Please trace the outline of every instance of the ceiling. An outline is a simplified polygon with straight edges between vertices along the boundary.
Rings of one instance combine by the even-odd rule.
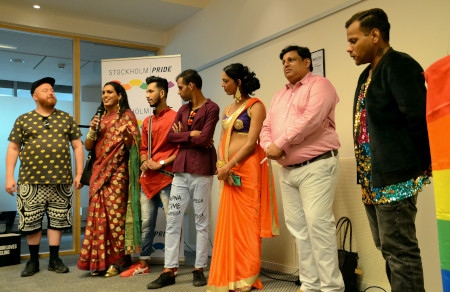
[[[6,5],[23,9],[33,10],[33,4],[39,4],[44,12],[72,18],[82,19],[111,24],[126,23],[127,27],[136,27],[142,29],[147,29],[157,32],[166,32],[195,14],[207,5],[210,0],[57,0],[0,0],[0,7]],[[0,28],[0,80],[7,80],[23,82],[32,82],[44,76],[53,76],[59,85],[72,85],[72,40],[7,30]],[[132,57],[148,55],[155,55],[151,52],[82,42],[81,47],[81,86],[101,86],[100,67],[101,59]],[[17,49],[9,49],[1,48],[1,44],[14,45]]]
[[[50,13],[73,18],[89,20],[105,23],[126,23],[126,26],[148,29],[155,31],[164,32],[174,27],[190,17],[203,8],[209,3],[209,0],[0,0],[0,5],[4,5],[10,7],[15,6],[24,9],[33,10],[32,6],[35,4],[40,4],[42,13]]]

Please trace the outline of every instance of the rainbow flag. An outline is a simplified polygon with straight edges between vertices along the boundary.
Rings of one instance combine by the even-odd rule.
[[[450,292],[450,55],[449,55],[432,64],[425,72],[425,78],[428,84],[427,97],[427,121],[432,162],[434,189],[438,230],[441,269],[443,286],[444,292]]]

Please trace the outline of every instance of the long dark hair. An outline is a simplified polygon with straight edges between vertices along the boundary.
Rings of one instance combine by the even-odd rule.
[[[111,85],[114,89],[117,94],[122,96],[119,100],[119,118],[121,117],[123,113],[126,109],[130,109],[127,93],[125,89],[119,82],[115,81],[111,81],[104,84],[103,88],[108,85]],[[97,111],[97,112],[103,114],[106,110],[104,106],[103,99]]]
[[[250,71],[248,67],[240,63],[234,63],[225,67],[223,70],[226,74],[238,84],[238,80],[241,80],[241,84],[240,88],[243,95],[253,95],[255,90],[260,89],[260,83],[258,78],[256,78],[256,74]]]

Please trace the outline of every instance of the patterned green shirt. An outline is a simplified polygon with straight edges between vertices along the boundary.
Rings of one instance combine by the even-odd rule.
[[[81,133],[75,121],[71,115],[63,111],[55,109],[53,113],[47,117],[41,116],[36,110],[23,114],[17,118],[8,139],[10,141],[19,144],[21,149],[19,154],[20,164],[18,184],[72,184],[72,174],[71,155],[69,146],[69,142],[81,137]]]

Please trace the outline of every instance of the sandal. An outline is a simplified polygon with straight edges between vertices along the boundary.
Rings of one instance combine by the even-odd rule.
[[[105,270],[100,270],[102,271],[93,271],[89,274],[94,277],[99,276],[103,276],[107,273],[106,272]]]

